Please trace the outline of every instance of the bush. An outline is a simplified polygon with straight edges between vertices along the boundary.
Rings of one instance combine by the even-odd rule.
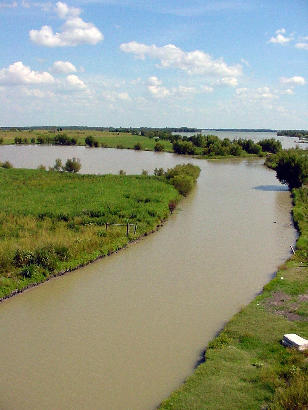
[[[141,150],[142,148],[142,144],[139,142],[134,145],[134,150]]]
[[[155,168],[154,171],[154,175],[157,176],[163,176],[165,173],[163,168]]]
[[[85,144],[90,147],[93,147],[94,145],[95,140],[93,136],[87,136],[85,139]]]
[[[162,143],[158,142],[157,142],[154,147],[154,151],[159,152],[164,151],[164,145]]]
[[[175,153],[180,154],[194,155],[196,152],[196,148],[192,142],[188,141],[181,141],[179,140],[173,143],[173,149]]]
[[[72,173],[78,173],[81,168],[81,163],[79,159],[80,158],[73,158],[67,160],[64,167],[63,168],[64,171]]]
[[[23,267],[34,263],[35,258],[33,252],[32,252],[28,250],[23,250],[17,249],[13,258],[13,262],[14,266],[19,267]]]
[[[264,152],[277,153],[282,150],[282,145],[280,141],[276,140],[273,138],[269,139],[264,139],[258,142]]]
[[[121,176],[126,175],[126,172],[124,170],[120,170],[119,173],[119,175],[123,175]]]
[[[3,140],[4,141],[2,136],[0,139],[0,145],[3,144]]]
[[[48,270],[48,271],[52,271],[56,269],[57,263],[55,249],[51,246],[46,246],[41,248],[40,248],[35,251],[35,263]]]
[[[190,192],[194,185],[194,181],[192,177],[188,175],[176,175],[171,181],[171,182],[178,191],[181,194],[185,196]]]
[[[142,171],[142,175],[145,176],[149,175],[148,174],[148,171],[143,169]]]
[[[37,168],[38,170],[42,170],[46,171],[46,166],[45,166],[42,164],[40,164]]]
[[[13,167],[13,165],[8,161],[4,161],[6,162],[2,163],[2,167],[8,169],[14,168]]]

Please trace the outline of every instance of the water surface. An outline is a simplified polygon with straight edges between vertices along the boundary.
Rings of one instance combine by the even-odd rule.
[[[205,346],[240,307],[248,303],[272,276],[278,265],[290,255],[290,246],[296,239],[290,216],[291,203],[289,192],[275,179],[275,173],[265,168],[258,160],[192,161],[203,168],[196,189],[180,203],[180,207],[161,230],[120,252],[69,274],[50,281],[2,303],[0,307],[0,340],[1,362],[0,385],[0,408],[5,410],[78,409],[135,409],[153,409],[192,372]],[[96,149],[87,149],[83,147],[5,147],[0,147],[0,155],[20,166],[52,165],[57,157],[64,159],[75,156],[81,158],[83,172],[116,172],[123,168],[131,173],[140,173],[142,169],[166,168],[188,160],[173,154]]]

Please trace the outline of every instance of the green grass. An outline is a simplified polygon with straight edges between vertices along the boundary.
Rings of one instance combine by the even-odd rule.
[[[217,338],[210,343],[206,351],[206,360],[183,385],[161,404],[161,409],[190,409],[262,409],[306,409],[308,405],[308,370],[307,355],[284,347],[280,344],[283,334],[296,333],[308,339],[308,304],[303,295],[307,295],[308,285],[307,246],[307,220],[308,212],[307,187],[294,191],[294,203],[293,216],[300,233],[296,253],[279,270],[276,277],[264,287],[264,292],[234,316]],[[279,308],[273,302],[278,295],[282,296]]]
[[[168,204],[172,200],[178,201],[179,195],[173,186],[167,183],[165,179],[151,176],[87,175],[80,175],[48,171],[0,168],[0,298],[9,295],[15,290],[20,290],[31,284],[44,281],[51,275],[64,270],[71,269],[122,248],[129,242],[155,229],[169,214]],[[106,230],[105,222],[123,224],[130,223],[138,225],[135,236],[132,228],[127,238],[126,233],[126,226],[111,226]]]

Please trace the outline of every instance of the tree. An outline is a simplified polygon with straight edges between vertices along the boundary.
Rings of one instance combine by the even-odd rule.
[[[277,177],[281,183],[288,185],[290,189],[295,188],[301,187],[303,183],[307,180],[308,176],[308,157],[306,153],[302,151],[295,149],[291,149],[289,150],[283,151],[278,155],[278,159],[277,164],[275,168]]]

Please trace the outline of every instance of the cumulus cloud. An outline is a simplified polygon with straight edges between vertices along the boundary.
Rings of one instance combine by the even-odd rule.
[[[170,44],[160,47],[153,45],[150,46],[133,41],[128,43],[122,43],[119,48],[124,52],[134,54],[137,58],[144,59],[147,57],[160,60],[160,66],[164,68],[178,68],[190,74],[205,74],[222,76],[227,77],[239,77],[242,73],[242,67],[240,64],[231,66],[226,64],[222,58],[218,59],[214,59],[208,54],[202,51],[198,50],[187,52],[184,51],[172,44]]]
[[[77,70],[75,66],[71,63],[68,61],[55,61],[52,67],[52,71],[56,73],[60,73],[67,74],[75,72],[77,72]]]
[[[294,76],[289,78],[283,77],[280,78],[280,82],[283,84],[298,85],[305,85],[306,83],[304,77],[298,76]]]
[[[127,102],[131,101],[131,98],[127,92],[119,92],[107,90],[102,93],[102,94],[105,100],[112,102],[115,102],[119,100],[122,101],[127,101]]]
[[[42,26],[40,30],[30,30],[29,35],[31,40],[36,44],[51,47],[76,46],[82,44],[89,44],[94,45],[103,40],[103,36],[99,29],[94,24],[83,21],[79,16],[81,10],[77,8],[67,6],[66,3],[58,2],[57,1],[55,11],[61,19],[65,19],[65,22],[62,27],[62,31],[54,33],[53,29],[49,25]]]
[[[84,90],[87,88],[85,84],[77,75],[71,74],[66,77],[66,81],[69,88],[76,90]]]
[[[285,34],[286,34],[286,31],[283,27],[282,29],[278,29],[275,33],[276,35],[270,38],[271,39],[267,42],[277,44],[284,45],[288,44],[293,38],[292,36],[287,37]]]
[[[30,67],[26,66],[20,61],[12,64],[7,68],[0,69],[0,84],[13,85],[20,85],[43,84],[49,84],[54,83],[55,79],[50,73],[46,72],[40,72],[31,70]]]

